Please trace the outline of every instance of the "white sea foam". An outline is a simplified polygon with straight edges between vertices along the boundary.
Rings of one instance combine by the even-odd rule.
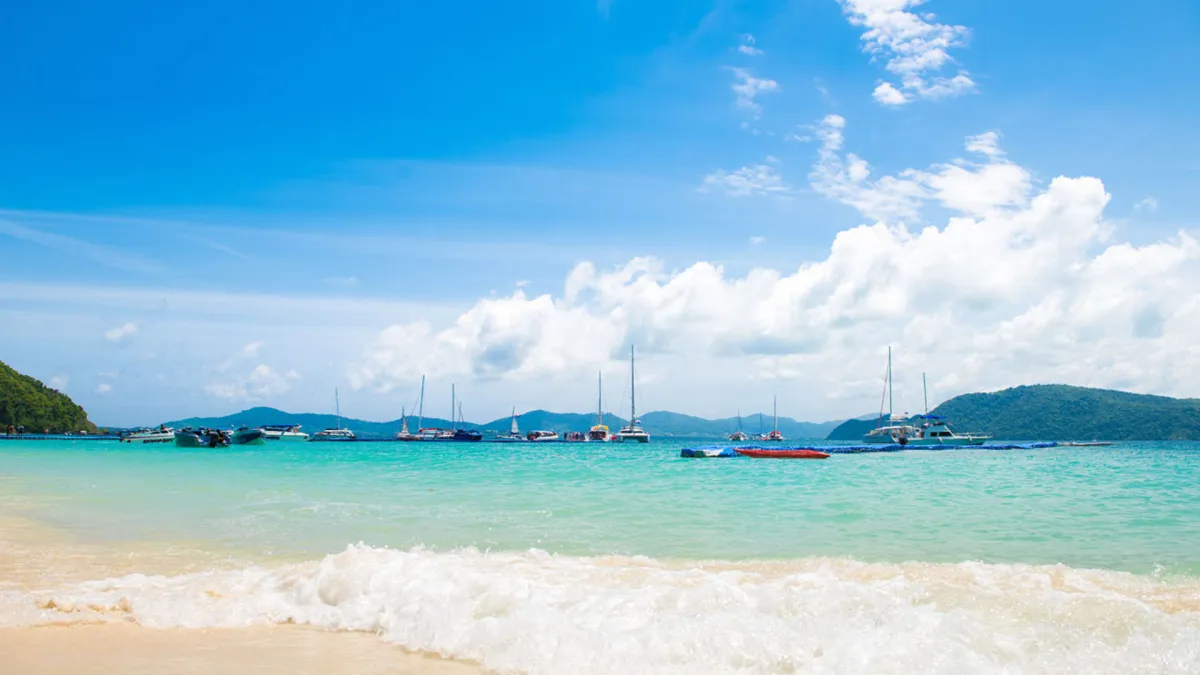
[[[478,662],[498,672],[590,674],[595,673],[1191,673],[1200,672],[1200,581],[1164,581],[1112,572],[1014,565],[873,564],[829,559],[737,564],[663,562],[644,558],[584,558],[525,553],[401,551],[355,546],[319,561],[276,569],[255,568],[167,577],[133,575],[37,593],[7,592],[0,600],[0,621],[10,625],[133,619],[148,627],[225,627],[292,622],[329,628],[373,632],[404,647]]]

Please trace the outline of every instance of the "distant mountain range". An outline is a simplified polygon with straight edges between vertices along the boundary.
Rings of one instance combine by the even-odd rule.
[[[997,392],[964,394],[949,400],[935,408],[931,413],[947,417],[956,431],[989,433],[1002,440],[1076,440],[1200,440],[1200,399],[1183,399],[1064,385],[1033,385],[1016,387]],[[873,419],[847,420],[831,431],[827,440],[859,440],[878,423]]]
[[[268,407],[256,407],[222,417],[191,418],[164,422],[169,427],[228,427],[297,424],[310,433],[335,426],[338,418],[334,415],[305,413],[291,413]],[[737,417],[712,420],[666,411],[649,412],[641,417],[643,426],[655,437],[722,438],[738,428]],[[545,430],[560,432],[577,431],[584,432],[596,423],[594,414],[562,413],[535,410],[520,414],[518,423],[522,431]],[[839,425],[838,421],[814,423],[779,417],[779,430],[788,438],[822,439]],[[361,437],[386,437],[394,435],[401,428],[401,420],[374,422],[342,417],[341,423]],[[467,422],[466,427],[488,432],[508,432],[511,418],[506,416],[486,423]],[[743,417],[743,428],[748,433],[759,432],[758,414]],[[615,433],[627,420],[607,413],[603,420]],[[450,427],[450,421],[426,416],[421,422],[424,427]],[[763,415],[764,430],[771,429],[771,415]],[[409,418],[410,431],[416,431],[416,418]]]

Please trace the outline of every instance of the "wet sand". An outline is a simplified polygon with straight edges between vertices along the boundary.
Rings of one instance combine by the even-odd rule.
[[[0,628],[0,673],[16,675],[77,675],[82,672],[98,672],[113,675],[183,675],[220,673],[224,675],[466,675],[486,672],[478,666],[405,651],[371,634],[327,631],[292,625],[222,629],[151,629],[127,622]],[[198,551],[193,546],[112,548],[78,542],[65,533],[21,517],[0,513],[0,591],[27,591],[134,572],[177,573],[196,571]],[[202,564],[220,566],[237,564],[227,556],[210,555]]]

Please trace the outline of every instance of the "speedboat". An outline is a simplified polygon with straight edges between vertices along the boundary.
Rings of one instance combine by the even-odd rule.
[[[552,431],[536,430],[528,432],[527,440],[531,442],[551,442],[559,440],[559,433]]]
[[[192,448],[215,448],[229,446],[231,437],[225,432],[218,429],[201,428],[199,429],[185,428],[174,433],[174,442],[177,447]]]
[[[268,441],[285,441],[296,442],[309,441],[309,434],[300,431],[300,425],[287,426],[285,425],[268,425],[261,427],[263,434],[263,438]]]
[[[146,429],[138,431],[121,438],[120,442],[125,443],[152,444],[163,443],[162,444],[175,442],[175,430],[161,426],[157,429]]]
[[[233,432],[229,437],[229,441],[231,445],[261,445],[265,444],[265,433],[260,429],[242,427]]]
[[[641,422],[636,415],[635,377],[634,360],[634,348],[631,344],[631,415],[629,424],[626,425],[616,434],[615,439],[620,442],[629,442],[648,443],[650,439],[649,435],[641,426]]]

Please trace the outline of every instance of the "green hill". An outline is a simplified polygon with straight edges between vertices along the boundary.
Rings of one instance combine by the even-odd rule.
[[[219,417],[197,417],[165,422],[168,427],[229,427],[298,424],[310,433],[335,426],[338,420],[334,415],[303,413],[289,413],[269,407],[255,407],[230,415]],[[711,420],[670,412],[649,412],[642,417],[643,425],[654,437],[720,438],[737,429],[737,418]],[[520,429],[526,432],[537,429],[560,432],[585,431],[595,423],[594,414],[556,413],[534,409],[521,414],[518,420]],[[342,417],[341,424],[363,438],[379,438],[394,435],[401,427],[401,420],[374,422]],[[837,422],[808,423],[780,417],[779,429],[787,438],[821,438],[836,426]],[[511,417],[506,416],[484,423],[468,422],[466,426],[484,431],[486,436],[493,432],[508,432]],[[607,413],[603,421],[615,432],[625,423],[625,419]],[[444,419],[425,417],[421,425],[428,427],[450,427],[450,422]],[[758,420],[755,414],[744,419],[743,428],[750,433],[758,432]],[[410,431],[416,431],[416,419],[410,418]],[[771,416],[764,416],[766,428],[770,430]]]
[[[1012,388],[992,393],[976,393],[960,395],[938,406],[932,413],[948,417],[955,430],[966,432],[984,432],[1004,440],[1200,440],[1200,399],[1183,399],[1063,385],[1033,385]],[[857,440],[876,424],[872,421],[851,420],[839,426],[828,435],[828,440]]]
[[[0,434],[11,424],[16,427],[24,426],[28,433],[83,431],[96,432],[96,427],[88,421],[86,412],[66,395],[48,387],[36,379],[19,373],[0,361]]]

